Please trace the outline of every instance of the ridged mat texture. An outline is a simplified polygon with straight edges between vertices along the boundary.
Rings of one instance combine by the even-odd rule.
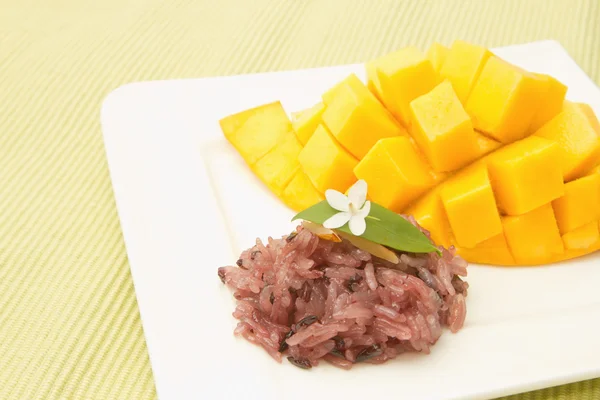
[[[360,0],[103,0],[0,0],[0,399],[155,399],[156,393],[105,158],[99,118],[101,102],[111,90],[131,81],[199,77],[322,66],[364,61],[413,43],[425,49],[433,40],[448,44],[457,37],[492,47],[550,38],[559,40],[593,79],[600,83],[600,0]],[[600,379],[511,397],[515,399],[600,399]]]

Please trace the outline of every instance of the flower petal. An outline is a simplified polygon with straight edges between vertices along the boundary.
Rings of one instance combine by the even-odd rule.
[[[359,216],[363,218],[365,218],[369,215],[371,207],[371,203],[370,201],[366,201],[363,207],[355,213],[354,214],[354,215]]]
[[[350,201],[354,206],[357,209],[361,208],[366,201],[367,193],[367,185],[366,181],[361,179],[356,182],[348,191],[348,197]]]
[[[347,212],[349,211],[349,205],[350,201],[348,197],[338,191],[331,189],[325,191],[325,196],[330,206],[338,211]]]
[[[350,219],[349,224],[350,231],[351,231],[353,235],[358,236],[362,235],[365,232],[366,228],[366,222],[364,218],[362,217],[357,215],[353,215]]]
[[[324,227],[330,229],[334,229],[339,228],[346,224],[350,219],[351,215],[347,212],[341,212],[334,215],[325,221],[323,224]]]

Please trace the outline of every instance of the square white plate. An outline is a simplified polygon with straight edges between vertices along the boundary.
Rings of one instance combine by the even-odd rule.
[[[252,246],[256,237],[280,236],[295,226],[289,222],[292,214],[256,179],[221,134],[217,121],[226,115],[279,98],[288,112],[302,109],[317,102],[322,92],[352,71],[364,78],[361,64],[328,68],[206,79],[136,83],[118,89],[107,98],[102,111],[102,124],[110,171],[159,397],[163,400],[234,398],[255,399],[361,399],[370,398],[439,399],[488,398],[600,376],[600,290],[600,253],[562,264],[536,268],[499,268],[470,266],[468,312],[465,328],[456,335],[446,331],[429,355],[404,355],[382,366],[360,365],[346,372],[324,364],[308,372],[285,363],[277,364],[262,349],[234,336],[233,297],[217,278],[217,267],[234,263],[242,249]],[[497,49],[497,54],[523,67],[553,75],[569,86],[568,98],[590,103],[600,116],[600,91],[557,42],[546,41]]]

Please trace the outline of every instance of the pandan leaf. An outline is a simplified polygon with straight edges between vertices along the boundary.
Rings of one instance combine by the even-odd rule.
[[[369,214],[366,218],[366,230],[360,237],[393,249],[400,251],[414,253],[429,253],[434,251],[439,252],[437,248],[422,232],[403,217],[382,206],[375,203],[371,202],[371,210]],[[320,224],[322,224],[332,216],[339,212],[330,206],[328,202],[324,200],[297,214],[291,221],[300,219]],[[352,236],[352,233],[347,224],[336,229]]]

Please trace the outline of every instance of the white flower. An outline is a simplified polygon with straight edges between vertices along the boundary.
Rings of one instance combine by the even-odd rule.
[[[362,235],[366,229],[366,224],[365,219],[369,214],[371,205],[370,201],[366,201],[367,191],[367,183],[363,180],[358,180],[349,190],[347,196],[335,190],[330,189],[325,192],[325,196],[330,206],[340,212],[327,219],[322,225],[326,228],[333,229],[340,228],[349,222],[349,228],[353,235],[358,236]]]

